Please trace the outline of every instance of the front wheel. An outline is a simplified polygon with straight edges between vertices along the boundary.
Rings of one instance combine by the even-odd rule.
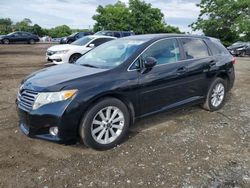
[[[83,119],[79,129],[80,136],[85,145],[92,148],[100,150],[105,150],[110,149],[120,144],[126,135],[129,127],[130,117],[129,112],[125,104],[119,100],[115,98],[105,98],[94,105],[87,111]]]
[[[216,78],[211,84],[207,94],[205,103],[203,104],[203,108],[210,111],[215,111],[220,109],[223,105],[225,101],[226,93],[227,89],[226,88],[227,85],[225,80],[221,78]]]
[[[76,62],[82,55],[80,54],[75,54],[71,55],[69,59],[69,63],[72,64]]]
[[[3,44],[9,44],[9,40],[8,39],[4,39],[3,42]]]

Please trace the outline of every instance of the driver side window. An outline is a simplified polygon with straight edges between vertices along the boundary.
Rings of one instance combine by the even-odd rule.
[[[157,65],[162,64],[172,63],[176,62],[180,60],[180,52],[178,44],[176,40],[177,39],[166,39],[157,42],[148,48],[142,55],[142,61],[146,61],[144,60],[148,57],[152,57],[156,59],[157,61]]]

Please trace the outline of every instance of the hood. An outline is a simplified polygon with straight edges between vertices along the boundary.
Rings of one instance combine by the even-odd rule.
[[[68,44],[64,44],[62,45],[56,45],[49,48],[48,51],[53,51],[68,50],[89,50],[85,48],[87,47],[81,46]]]
[[[66,86],[63,83],[74,80],[75,79],[80,78],[91,75],[101,72],[106,71],[106,69],[100,69],[87,67],[79,65],[71,64],[61,64],[63,65],[58,65],[51,67],[42,69],[29,75],[23,82],[23,88],[37,91],[41,91],[46,90],[49,88],[53,86],[60,85],[60,87],[55,90],[59,90]]]
[[[49,48],[48,47],[48,51],[53,51],[66,50],[72,48],[73,45],[68,44],[65,44],[61,45],[56,45]]]

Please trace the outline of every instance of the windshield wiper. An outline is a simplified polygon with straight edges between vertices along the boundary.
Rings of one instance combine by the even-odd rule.
[[[82,66],[84,66],[94,68],[99,68],[99,67],[89,64],[82,64]]]

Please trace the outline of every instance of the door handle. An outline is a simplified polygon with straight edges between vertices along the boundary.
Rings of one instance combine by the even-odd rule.
[[[182,67],[177,69],[177,73],[178,75],[183,74],[187,72],[187,68],[186,67]]]
[[[215,65],[216,65],[216,64],[215,60],[211,60],[209,63],[210,68],[211,67]]]

